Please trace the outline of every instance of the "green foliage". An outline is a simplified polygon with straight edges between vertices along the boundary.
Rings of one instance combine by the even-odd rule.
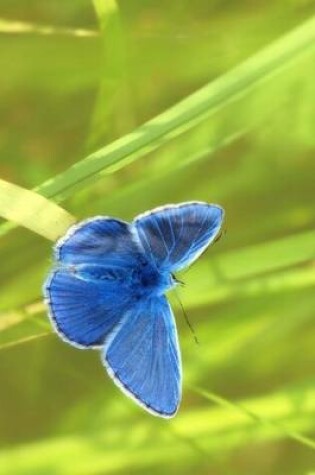
[[[315,356],[314,320],[315,246],[314,218],[315,56],[315,19],[311,17],[311,2],[256,2],[254,11],[247,2],[200,1],[189,3],[179,0],[169,3],[80,1],[61,9],[57,1],[48,5],[32,0],[24,9],[15,2],[6,2],[0,25],[1,70],[0,87],[3,111],[0,194],[0,215],[8,221],[0,224],[0,376],[5,383],[0,398],[2,410],[0,472],[7,474],[189,473],[250,475],[309,474],[314,470],[315,401],[313,371]],[[159,420],[145,413],[117,391],[105,374],[96,353],[73,350],[52,335],[41,296],[41,285],[50,263],[51,244],[75,219],[100,214],[129,218],[159,204],[196,199],[219,203],[226,209],[226,233],[181,279],[187,284],[171,297],[177,318],[184,363],[184,398],[179,414],[171,421]],[[179,296],[202,344],[196,347],[180,313]]]

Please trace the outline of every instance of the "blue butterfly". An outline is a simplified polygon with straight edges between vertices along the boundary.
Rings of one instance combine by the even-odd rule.
[[[104,366],[119,388],[152,414],[167,418],[174,416],[178,409],[181,398],[182,376],[181,359],[174,316],[164,294],[178,284],[173,274],[193,263],[219,234],[225,213],[221,207],[200,202],[188,202],[177,205],[167,205],[137,216],[131,224],[111,217],[94,217],[71,227],[64,237],[57,242],[54,249],[56,264],[46,280],[43,290],[53,328],[64,341],[76,347],[84,349],[100,349]]]

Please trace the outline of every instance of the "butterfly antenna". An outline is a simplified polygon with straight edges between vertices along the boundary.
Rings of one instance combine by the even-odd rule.
[[[181,308],[186,322],[194,338],[196,344],[198,345],[200,344],[194,329],[191,323],[180,299],[178,293],[177,295],[176,289],[174,289],[177,300],[179,303]]]

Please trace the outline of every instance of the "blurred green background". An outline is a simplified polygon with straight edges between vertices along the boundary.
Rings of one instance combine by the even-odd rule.
[[[266,1],[233,0],[113,1],[1,0],[0,37],[0,177],[28,189],[36,188],[80,219],[102,213],[128,219],[150,208],[170,202],[201,200],[222,204],[226,211],[226,229],[222,238],[182,277],[187,284],[179,293],[201,343],[197,346],[173,297],[183,357],[184,378],[183,403],[174,420],[160,420],[143,411],[121,393],[103,371],[97,352],[72,349],[51,333],[41,300],[41,284],[51,264],[51,242],[19,226],[10,230],[4,220],[0,226],[0,441],[0,474],[123,474],[308,475],[315,474],[315,334],[314,330],[315,238],[315,161],[315,41],[314,2],[310,0]],[[124,144],[115,142],[118,156],[105,146],[124,136],[128,149],[122,153]],[[27,202],[16,200],[22,218],[27,210]],[[154,122],[137,131],[138,126],[153,118]],[[0,215],[4,207],[4,195],[0,195]],[[178,105],[181,100],[198,91],[197,95]],[[147,142],[137,144],[139,135]]]

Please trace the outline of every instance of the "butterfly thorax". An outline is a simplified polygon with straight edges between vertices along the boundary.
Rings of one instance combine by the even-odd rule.
[[[155,267],[149,263],[146,263],[141,266],[133,271],[132,276],[132,285],[135,290],[140,297],[144,297],[157,296],[162,295],[173,287],[176,283],[172,276],[169,272],[163,272],[159,270]]]

